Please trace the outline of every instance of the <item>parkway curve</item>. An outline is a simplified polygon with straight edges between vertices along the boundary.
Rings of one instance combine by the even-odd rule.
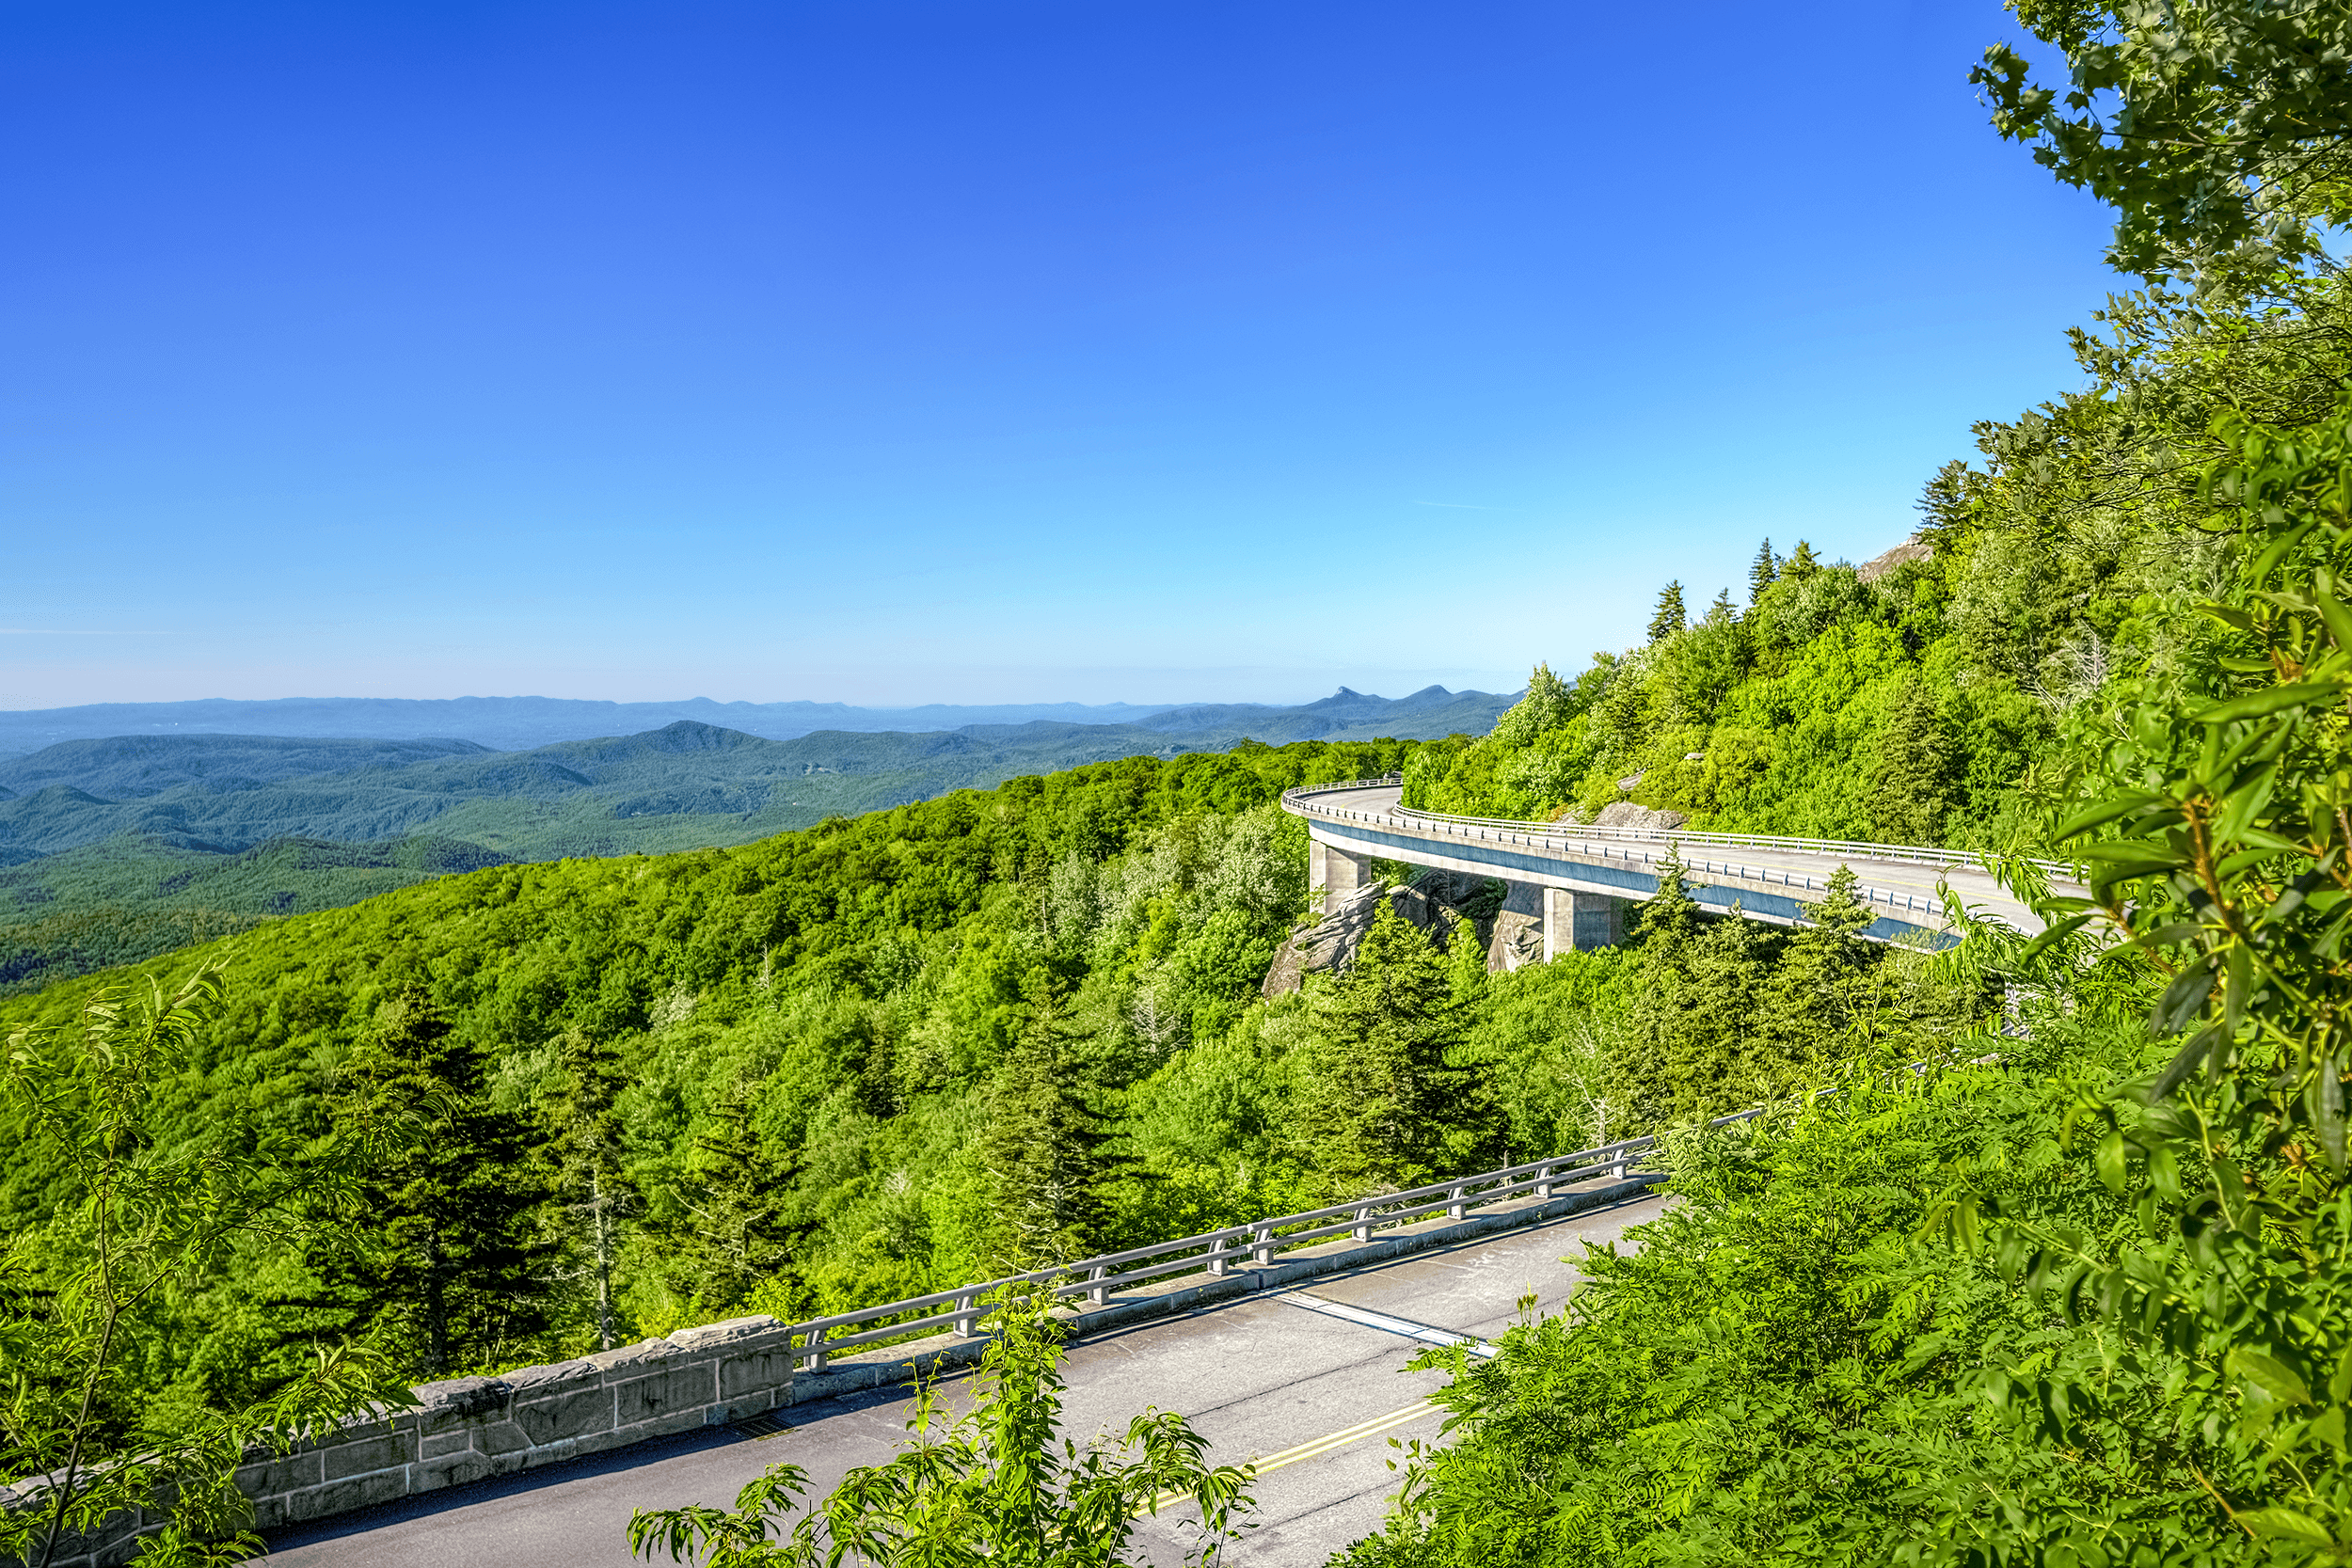
[[[1395,1483],[1392,1442],[1435,1441],[1441,1418],[1425,1402],[1443,1375],[1402,1370],[1429,1339],[1497,1337],[1532,1294],[1538,1311],[1556,1310],[1577,1280],[1573,1255],[1661,1212],[1665,1197],[1647,1196],[1077,1339],[1068,1352],[1067,1429],[1081,1434],[1118,1423],[1147,1403],[1185,1414],[1209,1440],[1214,1463],[1260,1462],[1258,1525],[1228,1560],[1237,1568],[1311,1568],[1345,1543],[1377,1528]],[[2032,911],[1969,857],[1946,851],[1753,836],[1501,822],[1402,809],[1394,778],[1290,792],[1283,806],[1310,823],[1313,879],[1331,902],[1359,888],[1377,858],[1482,875],[1506,881],[1519,908],[1541,911],[1546,954],[1619,940],[1624,904],[1655,895],[1658,864],[1673,847],[1701,905],[1783,924],[1799,922],[1840,865],[1851,866],[1879,919],[1867,934],[1882,941],[1951,942],[1945,895],[2028,934],[2042,927]],[[730,1503],[736,1491],[771,1464],[802,1465],[819,1497],[850,1467],[885,1461],[904,1434],[908,1392],[886,1386],[792,1406],[769,1422],[709,1429],[270,1532],[271,1560],[294,1568],[605,1568],[630,1562],[625,1530],[632,1509]],[[1152,1563],[1177,1564],[1194,1538],[1175,1513],[1143,1522],[1138,1547]],[[952,1405],[970,1386],[967,1375],[941,1379]]]
[[[1956,941],[1944,895],[1947,889],[1968,910],[2032,936],[2044,923],[1970,853],[1937,848],[1653,829],[1514,822],[1422,812],[1401,806],[1401,782],[1391,778],[1295,790],[1283,797],[1284,809],[1307,820],[1311,841],[1311,881],[1326,890],[1326,910],[1359,887],[1376,858],[1497,878],[1528,895],[1531,915],[1540,896],[1546,953],[1612,943],[1623,934],[1622,906],[1655,895],[1661,863],[1672,849],[1681,856],[1685,884],[1703,908],[1777,924],[1804,923],[1803,905],[1819,901],[1840,865],[1851,867],[1877,919],[1865,935],[1879,941],[1911,940],[1940,947]],[[2057,892],[2081,894],[2069,868],[2036,863]]]

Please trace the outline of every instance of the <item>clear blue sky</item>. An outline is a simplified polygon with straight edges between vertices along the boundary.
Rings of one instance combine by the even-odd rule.
[[[1303,700],[1343,684],[1393,695],[1431,682],[1508,690],[1537,657],[1568,665],[1633,640],[1669,577],[1700,602],[1742,575],[1761,534],[1859,560],[1902,539],[1932,468],[1970,451],[1969,428],[2079,383],[2061,339],[2115,286],[2097,262],[2108,218],[1993,135],[1964,76],[2008,20],[1994,4],[1586,4],[1330,0],[855,3],[8,3],[0,9],[0,139],[10,149],[0,292],[0,708],[211,696],[498,694],[875,702]]]

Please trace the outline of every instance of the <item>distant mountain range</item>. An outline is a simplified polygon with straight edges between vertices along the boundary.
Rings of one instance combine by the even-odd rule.
[[[1396,701],[1348,691],[1296,708],[1225,704],[1160,710],[1138,722],[1087,724],[1041,721],[911,733],[825,730],[780,740],[685,719],[629,736],[570,740],[521,751],[495,750],[471,738],[242,736],[170,733],[71,739],[0,763],[0,990],[18,989],[150,955],[273,916],[334,907],[427,878],[500,863],[721,847],[944,793],[1120,757],[1225,750],[1248,737],[1272,744],[1485,733],[1517,697],[1431,689]]]
[[[38,710],[0,711],[0,756],[30,752],[63,741],[138,736],[216,735],[312,738],[464,739],[495,750],[509,751],[647,731],[683,721],[723,727],[768,739],[790,739],[819,731],[930,733],[977,725],[1008,725],[1044,721],[1089,725],[1151,722],[1173,715],[1219,715],[1218,727],[1314,713],[1338,718],[1335,708],[1405,714],[1491,697],[1434,687],[1394,702],[1347,691],[1301,708],[1253,705],[1104,705],[1055,704],[868,708],[817,702],[721,703],[702,698],[672,703],[622,703],[531,697],[431,700],[330,698],[95,705]]]

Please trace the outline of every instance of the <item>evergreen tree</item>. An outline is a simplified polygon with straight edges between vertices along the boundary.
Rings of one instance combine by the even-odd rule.
[[[1073,1048],[1077,1031],[1066,1021],[1051,980],[1040,973],[1025,984],[1029,1019],[998,1069],[988,1101],[988,1124],[978,1153],[991,1183],[994,1215],[984,1243],[1008,1269],[1062,1264],[1100,1250],[1109,1212],[1101,1190],[1120,1164],[1108,1155],[1106,1120],[1094,1104],[1090,1077]]]
[[[1658,606],[1648,627],[1648,641],[1652,643],[1659,642],[1685,628],[1687,621],[1681,584],[1677,580],[1669,583],[1660,595]]]
[[[1801,582],[1822,569],[1809,543],[1802,540],[1783,563],[1781,575],[1792,581]]]
[[[1899,699],[1874,747],[1867,800],[1874,833],[1883,842],[1931,846],[1940,841],[1944,821],[1950,809],[1956,768],[1955,749],[1944,723],[1936,693],[1915,683]]]
[[[1635,1123],[1649,1128],[1721,1113],[1755,1098],[1745,1046],[1768,965],[1767,944],[1753,923],[1737,916],[1703,923],[1684,878],[1677,847],[1658,865],[1659,892],[1643,907],[1638,928],[1642,987],[1629,1021],[1627,1037],[1605,1069],[1604,1080],[1610,1100],[1628,1108]]]
[[[615,1104],[627,1082],[616,1052],[575,1025],[557,1044],[561,1086],[541,1104],[548,1137],[543,1152],[553,1167],[554,1184],[569,1223],[563,1227],[567,1241],[578,1252],[594,1295],[594,1315],[601,1349],[613,1348],[615,1323],[613,1269],[628,1220],[637,1210],[636,1195],[623,1165],[623,1143]]]
[[[691,1170],[695,1185],[675,1195],[683,1217],[670,1226],[663,1251],[663,1275],[672,1292],[705,1322],[731,1315],[755,1287],[787,1275],[804,1227],[793,1223],[787,1201],[796,1164],[761,1132],[755,1117],[759,1096],[758,1085],[739,1079],[710,1110],[695,1144]]]
[[[359,1245],[330,1251],[313,1245],[309,1260],[321,1289],[294,1304],[304,1327],[380,1334],[419,1374],[436,1379],[511,1355],[549,1327],[548,1248],[534,1224],[547,1192],[533,1177],[523,1119],[492,1108],[484,1091],[480,1057],[420,990],[408,990],[384,1002],[369,1033],[353,1051],[324,1103],[330,1125],[364,1121],[388,1105],[406,1108],[415,1117],[419,1134],[366,1176],[361,1209],[370,1218]]]
[[[1877,955],[1861,935],[1877,918],[1859,893],[1859,879],[1851,867],[1841,864],[1832,877],[1822,900],[1799,906],[1806,922],[1787,940],[1762,996],[1756,1039],[1758,1075],[1786,1083],[1794,1074],[1839,1055],[1851,1041],[1853,1027],[1869,1012],[1869,992]]]
[[[1751,568],[1751,583],[1750,601],[1752,606],[1760,600],[1765,591],[1779,578],[1780,566],[1773,554],[1770,539],[1766,537]]]
[[[1359,1192],[1375,1185],[1400,1189],[1437,1179],[1453,1161],[1468,1157],[1480,1133],[1484,1087],[1472,1071],[1448,1061],[1466,1035],[1469,1020],[1451,985],[1447,961],[1428,935],[1384,903],[1379,907],[1352,963],[1319,1001],[1317,1038],[1305,1065],[1296,1132],[1304,1156],[1341,1190]]]
[[[1710,606],[1707,618],[1708,623],[1713,625],[1727,625],[1737,621],[1740,613],[1727,587],[1720,591],[1717,597]]]

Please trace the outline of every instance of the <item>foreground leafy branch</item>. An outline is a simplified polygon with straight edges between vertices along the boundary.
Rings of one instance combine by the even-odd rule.
[[[707,1507],[636,1513],[628,1530],[633,1554],[721,1568],[831,1568],[849,1563],[952,1568],[1112,1568],[1127,1562],[1137,1518],[1182,1499],[1199,1508],[1200,1542],[1186,1562],[1216,1563],[1251,1506],[1248,1468],[1208,1465],[1205,1440],[1176,1413],[1149,1409],[1134,1417],[1117,1445],[1093,1440],[1082,1447],[1059,1433],[1062,1383],[1057,1329],[1041,1298],[1012,1298],[997,1305],[998,1336],[984,1352],[973,1408],[948,1422],[934,1383],[920,1384],[909,1429],[914,1436],[890,1463],[851,1470],[827,1500],[786,1529],[785,1519],[806,1488],[806,1473],[796,1465],[775,1465],[739,1492],[734,1512]]]
[[[0,1514],[0,1555],[44,1568],[72,1538],[131,1508],[169,1508],[171,1525],[143,1544],[142,1562],[239,1562],[260,1546],[242,1528],[250,1515],[233,1478],[250,1448],[286,1452],[296,1440],[363,1411],[410,1403],[407,1386],[366,1347],[324,1348],[273,1397],[235,1411],[210,1411],[167,1433],[147,1433],[119,1400],[135,1327],[170,1291],[200,1281],[230,1251],[295,1242],[348,1196],[355,1174],[378,1153],[389,1122],[349,1125],[331,1137],[301,1144],[267,1130],[222,1125],[183,1148],[161,1145],[159,1112],[196,1068],[197,1047],[223,1000],[217,966],[202,967],[168,996],[153,980],[94,991],[72,1029],[12,1034],[0,1063],[0,1090],[13,1100],[28,1142],[48,1144],[69,1180],[47,1223],[0,1241],[0,1476],[34,1501]]]
[[[2004,1271],[2072,1323],[2105,1323],[2122,1338],[2121,1356],[2103,1370],[1994,1365],[1981,1386],[1995,1407],[2065,1449],[2104,1418],[2103,1382],[2118,1370],[2164,1378],[2207,1501],[2241,1537],[2311,1561],[2352,1559],[2352,1188],[2347,1188],[2345,1081],[2352,1069],[2352,974],[2344,948],[2352,922],[2352,612],[2341,586],[2352,537],[2352,404],[2321,427],[2291,436],[2226,418],[2217,429],[2230,453],[2203,476],[2214,527],[2243,533],[2243,576],[2232,601],[2201,607],[2213,628],[2177,672],[2138,682],[2122,709],[2106,771],[2118,786],[2062,827],[2090,867],[2090,898],[2049,901],[2044,948],[2103,926],[2120,939],[2103,964],[2150,963],[2163,979],[2150,1025],[2181,1040],[2163,1069],[2113,1093],[2081,1092],[2068,1116],[2068,1137],[2133,1217],[2104,1233],[1963,1197],[1935,1221],[1966,1244],[1989,1246]]]

